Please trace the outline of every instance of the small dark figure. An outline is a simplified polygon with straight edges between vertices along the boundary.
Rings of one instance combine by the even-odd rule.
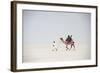
[[[72,34],[70,37],[68,34],[68,38],[67,36],[66,40],[68,43],[72,41]]]
[[[57,48],[55,44],[55,41],[53,41],[53,45],[52,45],[54,48],[56,52],[57,50]],[[54,51],[54,50],[53,49],[53,51]]]

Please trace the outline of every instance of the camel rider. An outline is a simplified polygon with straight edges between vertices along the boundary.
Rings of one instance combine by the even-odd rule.
[[[72,41],[72,35],[70,36],[69,34],[66,40],[68,43]]]

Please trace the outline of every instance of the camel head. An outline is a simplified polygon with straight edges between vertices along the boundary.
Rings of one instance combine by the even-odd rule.
[[[64,43],[65,43],[64,39],[62,38],[59,39]]]

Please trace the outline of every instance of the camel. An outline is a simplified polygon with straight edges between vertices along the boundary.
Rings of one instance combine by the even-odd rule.
[[[75,49],[74,41],[72,40],[69,42],[65,40],[62,38],[59,39],[65,44],[67,49],[66,50],[67,52],[68,48],[70,51],[72,47],[72,45]],[[68,47],[68,45],[71,45],[70,49]]]

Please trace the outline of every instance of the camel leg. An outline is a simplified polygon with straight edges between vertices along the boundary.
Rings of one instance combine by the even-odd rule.
[[[72,45],[74,48],[75,51],[75,45],[73,43]]]
[[[75,47],[75,45],[73,44],[74,49]]]
[[[66,44],[66,49],[67,47],[66,51],[69,49]]]
[[[71,49],[73,45],[72,43],[71,46],[69,50],[71,50]]]
[[[75,45],[73,44],[71,44],[70,51],[73,46],[75,51]]]

